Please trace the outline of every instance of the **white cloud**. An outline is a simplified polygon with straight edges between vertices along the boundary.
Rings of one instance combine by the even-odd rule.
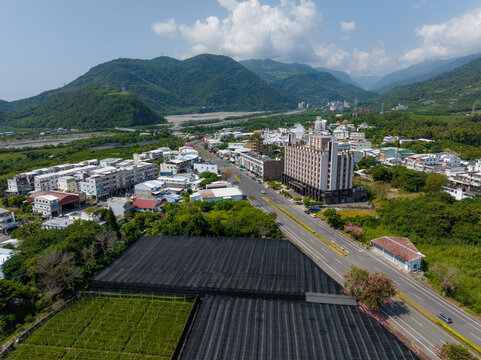
[[[466,55],[478,52],[481,52],[481,7],[463,15],[435,25],[425,25],[416,29],[416,34],[423,38],[423,43],[420,47],[407,51],[401,58],[408,64],[418,63],[428,59],[441,58],[447,58]]]
[[[356,29],[356,25],[355,21],[347,22],[341,21],[340,25],[342,33],[343,32],[351,32],[355,30]]]
[[[151,29],[158,35],[163,35],[172,36],[175,32],[177,28],[174,17],[172,18],[166,22],[160,22],[151,24]]]
[[[420,1],[413,5],[412,4],[412,8],[416,8],[416,9],[421,7],[430,1],[428,0],[420,0]]]
[[[370,51],[356,49],[349,51],[339,48],[335,44],[323,43],[320,38],[323,34],[321,27],[322,15],[312,0],[279,0],[278,5],[266,5],[257,0],[218,0],[219,5],[228,11],[226,17],[210,16],[205,19],[199,19],[192,24],[176,24],[174,18],[165,23],[152,24],[152,29],[160,35],[178,34],[190,44],[184,56],[186,57],[202,53],[209,53],[226,55],[239,60],[254,58],[272,58],[279,61],[291,62],[296,61],[314,66],[322,66],[347,71],[354,74],[378,74],[385,71],[390,71],[396,62],[387,55],[383,44],[379,44]],[[342,40],[349,40],[349,32],[356,30],[356,22],[341,22]]]
[[[242,1],[230,0],[218,0],[219,4],[229,12],[228,16],[222,19],[212,15],[204,20],[198,20],[191,26],[183,24],[178,26],[180,33],[191,45],[187,55],[191,55],[205,52],[228,55],[237,59],[242,59],[262,57],[270,57],[282,60],[304,60],[312,55],[312,46],[310,38],[320,28],[321,14],[312,0],[302,0],[298,2],[291,0],[281,0],[277,6],[263,5],[257,0],[246,0]]]
[[[332,68],[345,69],[348,73],[357,75],[360,74],[365,74],[365,75],[382,73],[392,70],[394,63],[393,59],[387,55],[385,49],[381,48],[373,48],[370,52],[360,50],[356,48],[351,52],[340,49],[334,44],[321,44],[315,47],[315,52],[324,66]]]

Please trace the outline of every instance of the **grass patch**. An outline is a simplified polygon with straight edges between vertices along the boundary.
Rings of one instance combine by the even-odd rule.
[[[85,296],[71,306],[57,314],[46,322],[20,345],[15,351],[8,355],[7,359],[131,359],[169,359],[176,345],[193,304],[191,301],[185,301],[177,299],[160,299],[153,297],[139,297],[127,298],[92,296]]]
[[[348,209],[344,210],[338,210],[337,212],[343,216],[344,217],[364,216],[377,216],[377,214],[375,210],[371,209]]]

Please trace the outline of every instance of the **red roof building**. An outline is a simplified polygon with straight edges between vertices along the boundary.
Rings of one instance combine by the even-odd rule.
[[[408,238],[384,236],[370,241],[373,246],[374,250],[380,253],[385,257],[409,271],[419,271],[421,268],[422,260],[425,256],[420,252]]]
[[[59,192],[49,191],[41,190],[43,191],[39,191],[32,193],[28,198],[28,200],[36,200],[34,199],[40,196],[50,195],[55,197],[58,198],[59,204],[61,206],[81,201],[79,195],[75,194]]]
[[[136,199],[133,203],[134,208],[138,211],[142,211],[147,212],[145,211],[151,212],[155,212],[160,210],[161,203],[159,200],[141,199]]]

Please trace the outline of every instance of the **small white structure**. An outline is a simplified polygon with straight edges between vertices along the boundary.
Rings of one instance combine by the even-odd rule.
[[[35,198],[34,203],[32,207],[32,211],[35,212],[41,213],[43,217],[56,216],[61,215],[61,209],[59,204],[59,200],[56,196],[50,195],[42,195],[44,196],[39,196]]]
[[[215,202],[221,200],[243,200],[243,192],[236,187],[231,187],[229,188],[220,188],[204,190],[201,190],[191,195],[190,198],[191,201],[195,201],[199,200],[203,202]]]
[[[370,241],[374,250],[378,252],[391,261],[407,270],[411,272],[421,270],[422,260],[425,256],[420,252],[408,238],[394,237],[384,236]]]
[[[15,220],[15,218],[14,213],[2,208],[0,208],[0,232],[2,233],[6,233],[11,230],[17,227],[19,225],[18,224]]]
[[[463,188],[457,188],[443,187],[443,191],[451,195],[457,200],[462,200],[468,198],[474,198],[479,196],[479,193],[471,192],[473,191],[468,191]]]
[[[211,172],[216,174],[220,173],[218,171],[218,167],[216,164],[208,163],[198,163],[194,164],[194,171],[195,171],[200,174],[200,173],[205,172]]]
[[[133,210],[133,206],[129,198],[127,197],[113,197],[108,199],[108,208],[112,210],[115,216],[124,217],[126,213],[132,212]]]

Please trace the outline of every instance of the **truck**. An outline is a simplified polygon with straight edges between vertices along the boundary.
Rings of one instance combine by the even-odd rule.
[[[320,207],[316,206],[313,206],[309,208],[309,211],[319,211],[321,210]]]

